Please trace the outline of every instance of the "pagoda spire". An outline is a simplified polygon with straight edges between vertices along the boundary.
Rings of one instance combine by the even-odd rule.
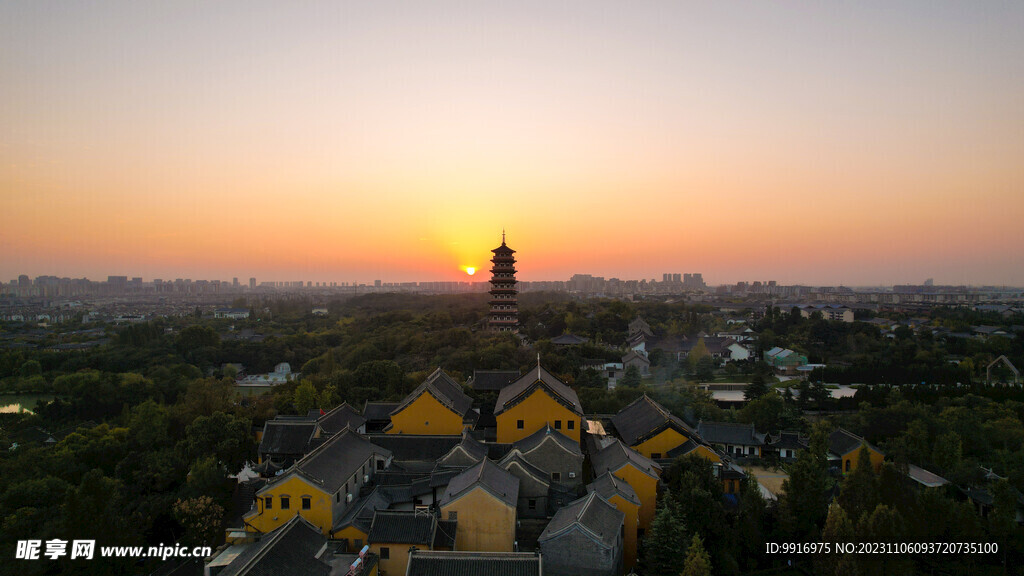
[[[492,250],[492,278],[490,282],[492,287],[489,293],[491,297],[488,324],[492,330],[518,332],[518,313],[515,262],[514,251],[505,244],[506,235],[503,227],[502,234],[502,243],[499,247]]]

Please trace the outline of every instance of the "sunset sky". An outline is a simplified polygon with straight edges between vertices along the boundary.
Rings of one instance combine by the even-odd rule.
[[[1024,285],[1024,2],[680,2],[483,2],[303,1],[129,2],[12,0],[0,3],[0,281],[22,274],[104,278],[108,275],[183,278],[384,282],[469,279],[459,266],[485,266],[505,228],[524,280],[562,280],[577,272],[621,278],[660,278],[664,272],[701,272],[710,284],[762,279],[815,285],[916,283]]]

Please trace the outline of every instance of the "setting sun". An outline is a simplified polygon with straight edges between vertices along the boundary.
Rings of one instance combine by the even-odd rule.
[[[473,267],[465,267],[465,270],[467,274],[471,276],[475,274],[477,268]]]

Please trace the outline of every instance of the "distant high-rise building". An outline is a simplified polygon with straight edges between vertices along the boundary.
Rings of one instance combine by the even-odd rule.
[[[255,290],[256,286],[256,278],[252,276],[249,280],[249,289],[251,290]]]
[[[18,277],[18,286],[23,288],[27,288],[31,286],[31,278],[27,275],[23,274]]]
[[[238,288],[239,286],[239,280],[237,277],[233,277],[232,283],[233,287]]]
[[[502,244],[497,248],[492,250],[492,274],[490,296],[489,326],[492,330],[518,332],[518,314],[515,260],[513,255],[515,251],[506,245],[504,230],[502,236]]]
[[[682,281],[681,278],[681,274],[675,272],[672,276],[672,281],[676,283],[680,283]]]

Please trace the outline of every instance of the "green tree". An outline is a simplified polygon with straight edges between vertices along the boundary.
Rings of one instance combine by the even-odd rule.
[[[694,376],[698,382],[707,382],[714,379],[715,362],[709,354],[701,357],[696,363]]]
[[[710,557],[705,548],[702,540],[699,534],[694,534],[688,550],[683,569],[680,576],[711,576],[711,562]]]
[[[687,355],[687,361],[691,370],[695,371],[698,363],[702,358],[711,356],[703,338],[700,338]]]
[[[870,453],[866,445],[862,445],[858,454],[857,467],[847,475],[842,484],[839,501],[845,511],[849,511],[850,517],[860,519],[861,515],[871,513],[878,502],[878,490],[876,478],[870,459]]]
[[[818,537],[820,524],[825,517],[827,509],[826,493],[831,485],[828,476],[827,449],[828,425],[820,421],[811,431],[808,449],[801,451],[791,469],[790,476],[783,484],[784,497],[781,502],[792,521],[792,537],[804,541],[813,541]]]
[[[745,400],[750,401],[755,400],[767,394],[769,390],[766,376],[762,370],[756,369],[751,381],[744,390],[744,396]],[[765,363],[759,362],[758,367]]]
[[[238,417],[220,412],[197,418],[186,428],[185,437],[179,444],[187,462],[192,462],[205,457],[213,457],[233,471],[238,471],[251,455],[254,442],[250,429],[252,423],[246,418]]]
[[[638,388],[642,382],[642,378],[639,369],[635,366],[629,366],[625,371],[623,377],[619,380],[618,385],[625,388]]]
[[[833,502],[829,507],[825,525],[821,538],[821,542],[830,544],[855,542],[855,533],[853,524],[842,507],[838,502]],[[844,555],[834,550],[833,553],[817,555],[814,560],[816,573],[826,575],[836,574],[841,559]]]
[[[677,568],[680,550],[683,549],[685,528],[677,504],[674,499],[668,498],[663,501],[659,507],[650,529],[643,541],[643,554],[642,558],[643,574],[653,576],[675,576]]]
[[[932,459],[939,466],[943,472],[950,473],[959,468],[962,458],[962,443],[961,438],[957,432],[953,431],[949,431],[938,436],[934,445]]]
[[[297,386],[293,395],[293,402],[299,414],[305,414],[316,406],[319,399],[316,389],[312,383],[308,381],[304,381]]]
[[[207,495],[196,498],[192,498],[175,501],[173,508],[174,519],[184,528],[185,533],[181,540],[183,544],[190,546],[212,546],[219,543],[219,538],[221,530],[221,519],[225,510]]]

